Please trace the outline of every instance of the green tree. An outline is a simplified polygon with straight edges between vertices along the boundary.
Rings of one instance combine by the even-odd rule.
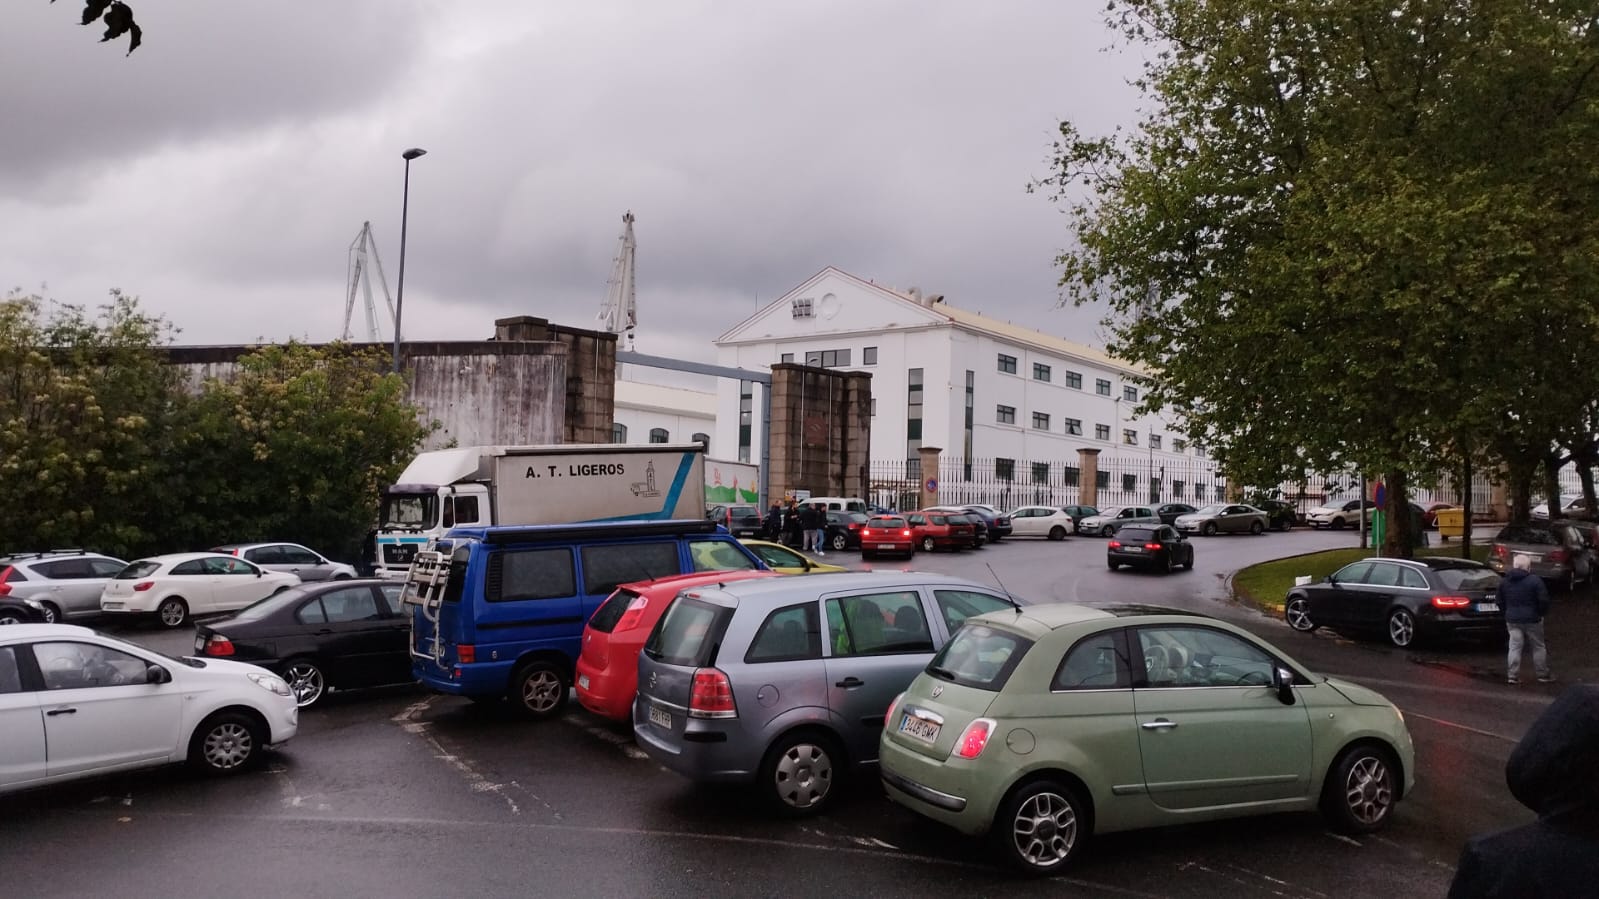
[[[363,537],[373,524],[380,488],[398,476],[436,424],[424,424],[405,396],[406,386],[401,375],[386,373],[387,357],[381,351],[338,344],[319,346],[291,343],[267,346],[240,359],[231,378],[206,380],[176,435],[169,478],[185,501],[176,504],[172,535],[181,542],[198,547],[226,541],[297,540],[338,558],[357,559]]]
[[[1389,485],[1387,553],[1409,554],[1409,473],[1441,470],[1464,435],[1487,442],[1514,420],[1526,445],[1546,451],[1577,414],[1565,401],[1595,396],[1599,231],[1599,32],[1591,2],[1544,0],[1111,0],[1106,17],[1128,42],[1149,51],[1139,86],[1149,101],[1136,127],[1109,137],[1086,137],[1070,121],[1061,124],[1050,176],[1035,184],[1066,206],[1076,243],[1059,257],[1067,300],[1109,302],[1112,351],[1155,372],[1143,406],[1169,405],[1185,415],[1189,436],[1210,446],[1235,482],[1265,484],[1353,464],[1383,473]]]
[[[0,549],[19,551],[78,546],[127,555],[147,551],[159,544],[161,510],[168,500],[155,489],[163,471],[177,382],[176,373],[164,364],[163,347],[175,333],[161,318],[141,313],[135,299],[112,290],[110,300],[93,318],[79,306],[49,304],[37,297],[12,294],[0,303],[0,476],[7,498],[6,526],[0,530]]]

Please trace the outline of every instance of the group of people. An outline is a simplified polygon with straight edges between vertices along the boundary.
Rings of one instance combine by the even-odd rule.
[[[801,550],[819,556],[825,556],[827,511],[823,503],[802,503],[790,497],[785,504],[774,500],[764,522],[766,539],[800,546]]]

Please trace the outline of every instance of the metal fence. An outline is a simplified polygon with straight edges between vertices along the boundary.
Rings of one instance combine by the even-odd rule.
[[[938,501],[942,504],[982,503],[1006,510],[1025,505],[1072,505],[1080,503],[1082,474],[1075,458],[1072,462],[943,457],[937,473],[922,473],[919,461],[875,461],[869,466],[870,502],[892,509],[909,510],[920,504],[921,487],[927,478],[936,478]],[[1120,505],[1177,502],[1199,506],[1226,499],[1228,482],[1212,459],[1129,454],[1098,456],[1096,503],[1101,508]],[[1244,487],[1240,493],[1247,497],[1259,494],[1293,503],[1302,513],[1325,502],[1355,499],[1361,495],[1362,483],[1357,472],[1314,474],[1301,481],[1286,482],[1265,488]],[[1459,504],[1464,498],[1461,487],[1448,477],[1439,477],[1439,487],[1414,487],[1412,500],[1423,505],[1437,501]],[[1494,486],[1488,474],[1474,475],[1470,487],[1474,511],[1486,512]],[[1578,483],[1575,471],[1569,473],[1572,484]]]

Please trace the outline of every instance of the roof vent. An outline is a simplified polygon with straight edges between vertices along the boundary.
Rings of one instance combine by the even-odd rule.
[[[919,304],[923,302],[922,294],[919,288],[913,286],[906,291],[907,295]]]

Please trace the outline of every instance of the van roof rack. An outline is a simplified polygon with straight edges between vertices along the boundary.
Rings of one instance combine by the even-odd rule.
[[[445,536],[476,538],[486,543],[497,545],[594,539],[660,536],[679,536],[726,533],[726,529],[716,522],[705,519],[631,520],[545,525],[488,527],[482,528],[456,528]]]

